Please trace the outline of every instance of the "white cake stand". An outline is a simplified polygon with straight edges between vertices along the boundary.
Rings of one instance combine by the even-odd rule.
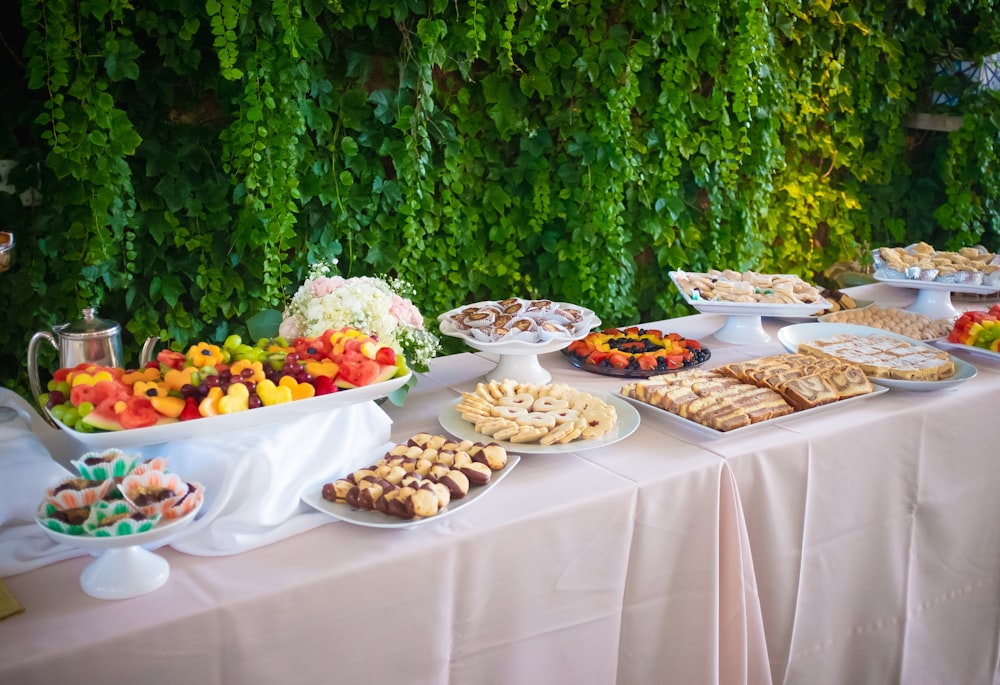
[[[905,310],[925,315],[932,319],[946,318],[950,319],[962,314],[952,303],[951,294],[955,292],[986,295],[998,292],[997,286],[954,283],[909,279],[895,279],[883,277],[875,274],[875,280],[894,287],[903,288],[917,289],[917,299]]]
[[[53,540],[96,553],[98,557],[84,569],[80,578],[81,587],[85,593],[98,599],[114,600],[131,598],[149,593],[165,584],[169,576],[169,564],[165,559],[143,547],[162,542],[180,532],[194,520],[202,505],[203,499],[191,512],[180,518],[162,522],[148,531],[131,535],[104,537],[58,533],[38,523]]]
[[[496,352],[500,356],[497,365],[484,376],[486,380],[504,381],[508,379],[527,384],[547,384],[553,376],[539,362],[538,355],[557,351],[569,345],[575,339],[563,337],[540,343],[532,343],[513,341],[508,342],[486,343],[463,336],[465,343],[482,352]]]
[[[575,305],[571,306],[582,312],[582,319],[574,325],[572,334],[556,335],[547,340],[539,342],[530,342],[523,340],[509,340],[494,342],[488,342],[477,339],[465,330],[457,327],[449,318],[457,309],[439,315],[440,330],[443,334],[457,338],[478,351],[495,353],[499,355],[497,366],[484,376],[486,381],[502,381],[507,379],[526,384],[546,384],[552,379],[551,373],[542,367],[538,359],[539,355],[557,351],[565,347],[574,341],[585,337],[594,329],[600,326],[601,322],[592,310]],[[489,303],[478,303],[470,306],[478,306]],[[569,306],[559,302],[560,306]]]

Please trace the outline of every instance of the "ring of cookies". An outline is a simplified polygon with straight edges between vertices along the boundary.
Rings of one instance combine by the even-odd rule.
[[[455,408],[463,420],[473,424],[475,431],[498,441],[517,444],[536,443],[544,445],[566,444],[574,441],[600,438],[612,431],[617,424],[618,418],[614,407],[598,397],[563,384],[526,384],[507,379],[478,383],[474,392],[464,392]]]

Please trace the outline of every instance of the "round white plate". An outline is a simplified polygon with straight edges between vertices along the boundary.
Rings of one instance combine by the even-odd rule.
[[[382,382],[309,398],[240,412],[152,426],[118,431],[86,433],[72,429],[53,418],[66,434],[90,450],[102,450],[112,448],[126,449],[213,435],[221,432],[248,429],[271,423],[291,421],[306,415],[333,410],[346,406],[383,398],[400,388],[411,378],[412,371],[405,375]]]
[[[934,349],[931,345],[890,331],[872,327],[850,324],[814,322],[786,326],[778,330],[778,340],[786,350],[793,353],[797,352],[799,343],[806,341],[842,334],[850,334],[865,337],[876,334],[883,335],[899,339],[915,346]],[[955,374],[949,378],[933,381],[923,381],[894,379],[879,377],[869,377],[871,381],[888,388],[910,391],[934,391],[953,387],[969,380],[977,375],[976,367],[952,355],[948,355],[955,367]]]
[[[569,443],[557,445],[545,445],[538,443],[515,443],[494,440],[475,431],[472,424],[462,419],[455,407],[461,400],[461,396],[443,406],[439,414],[439,421],[442,427],[457,438],[483,442],[495,442],[511,452],[518,452],[524,454],[546,454],[579,452],[613,444],[629,436],[637,429],[640,419],[638,411],[627,401],[612,395],[602,395],[601,399],[613,406],[617,413],[617,424],[613,430],[600,438],[587,440],[575,440]]]
[[[410,528],[438,521],[468,506],[483,497],[511,472],[520,460],[520,456],[508,453],[508,459],[504,468],[492,473],[490,482],[483,486],[471,487],[464,498],[452,500],[445,509],[430,517],[405,520],[388,516],[380,512],[353,508],[345,503],[331,502],[322,497],[322,485],[332,480],[327,479],[308,488],[302,496],[302,501],[317,510],[340,520],[357,525],[378,528]]]

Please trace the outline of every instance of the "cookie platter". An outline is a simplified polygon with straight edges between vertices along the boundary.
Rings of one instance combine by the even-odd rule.
[[[473,424],[462,418],[460,411],[456,407],[461,403],[463,398],[459,397],[443,406],[439,413],[439,423],[450,434],[460,439],[469,440],[479,440],[488,439],[505,447],[509,451],[524,454],[545,454],[578,452],[611,445],[626,438],[638,428],[640,418],[637,410],[627,402],[613,395],[607,395],[600,398],[613,408],[617,417],[615,425],[609,431],[598,437],[587,439],[576,439],[566,443],[543,444],[538,442],[528,443],[516,443],[504,440],[496,440],[484,437],[482,433],[477,432]]]
[[[439,327],[442,334],[457,338],[476,350],[499,354],[498,364],[486,376],[486,380],[500,380],[509,378],[528,383],[545,383],[551,380],[551,373],[542,367],[538,360],[538,355],[558,351],[573,341],[585,336],[601,322],[592,310],[576,305],[548,300],[530,300],[522,298],[509,298],[501,300],[477,302],[447,311],[438,316]]]
[[[410,518],[401,518],[389,515],[377,509],[358,506],[356,502],[352,505],[345,497],[344,501],[324,497],[324,488],[328,495],[336,479],[330,478],[318,482],[308,487],[302,495],[302,501],[314,509],[346,523],[371,528],[413,528],[440,520],[466,508],[489,494],[517,465],[522,458],[515,454],[507,454],[503,463],[491,472],[488,482],[480,486],[469,488],[461,497],[449,497],[447,504],[429,516],[414,516]],[[409,467],[412,474],[420,457],[415,455]],[[378,463],[381,454],[375,454],[369,459],[374,464]],[[357,475],[361,469],[356,469],[351,472],[352,476]],[[460,445],[468,449],[471,445]],[[385,494],[379,491],[380,497]]]
[[[819,289],[792,274],[759,274],[754,272],[712,271],[701,273],[670,271],[669,275],[687,303],[700,313],[727,316],[726,323],[713,334],[718,340],[734,344],[767,343],[771,338],[762,326],[761,317],[794,318],[809,318],[832,306],[820,293]],[[720,283],[729,285],[724,291],[719,290]]]

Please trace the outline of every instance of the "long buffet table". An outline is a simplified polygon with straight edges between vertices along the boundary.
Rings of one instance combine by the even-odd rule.
[[[334,521],[240,554],[206,557],[159,548],[172,567],[168,583],[147,595],[120,601],[97,600],[82,593],[78,577],[90,558],[75,557],[3,579],[26,612],[0,622],[0,683],[139,679],[143,682],[311,682],[364,677],[382,682],[431,683],[977,683],[1000,682],[1000,552],[997,444],[990,420],[1000,384],[1000,364],[967,356],[979,369],[978,376],[950,391],[888,393],[813,416],[797,417],[737,435],[715,438],[669,424],[645,409],[637,432],[612,446],[566,453],[524,455],[515,469],[487,495],[455,515],[407,530],[371,529]],[[439,407],[482,379],[496,358],[480,352],[437,359],[401,408],[385,405],[396,441],[422,431],[438,432]],[[737,347],[713,339],[721,317],[698,315],[649,325],[701,339],[713,349],[712,364],[779,352],[778,342]],[[590,391],[614,392],[621,381],[577,370],[555,353],[540,360],[557,381]],[[912,293],[880,285],[863,287],[861,294],[886,304],[906,304]],[[771,334],[787,321],[765,320]]]

